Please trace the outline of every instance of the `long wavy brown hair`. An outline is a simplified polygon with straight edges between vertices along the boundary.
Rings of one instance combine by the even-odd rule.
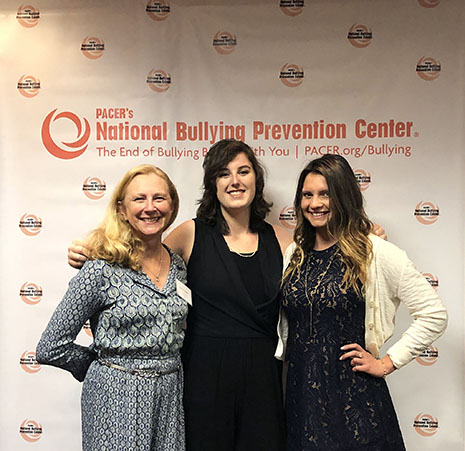
[[[368,236],[372,228],[372,224],[365,212],[363,204],[363,197],[353,171],[346,159],[338,155],[327,154],[322,157],[311,161],[303,170],[299,177],[294,202],[297,220],[294,236],[296,248],[291,258],[290,263],[283,276],[283,280],[299,270],[304,260],[313,250],[315,244],[316,230],[303,215],[301,206],[303,185],[308,174],[312,173],[322,175],[325,179],[328,186],[331,215],[327,225],[329,235],[338,242],[341,258],[346,268],[343,280],[344,288],[353,287],[356,291],[360,292],[359,280],[363,285],[367,278],[368,265],[372,255],[372,244]]]

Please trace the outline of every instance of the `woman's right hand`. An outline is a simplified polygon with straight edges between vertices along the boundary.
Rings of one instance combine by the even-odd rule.
[[[79,240],[74,240],[71,244],[68,249],[68,261],[69,265],[76,269],[80,269],[88,258],[88,250],[86,246],[86,242]]]

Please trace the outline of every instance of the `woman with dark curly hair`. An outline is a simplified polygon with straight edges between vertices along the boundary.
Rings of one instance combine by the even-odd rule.
[[[279,307],[278,295],[282,270],[282,252],[293,238],[286,231],[264,222],[271,205],[264,198],[264,171],[251,148],[243,142],[223,139],[211,147],[204,161],[203,195],[199,203],[196,219],[182,223],[164,241],[188,263],[188,284],[193,294],[193,305],[188,316],[186,340],[183,349],[183,361],[185,373],[184,401],[186,414],[186,435],[187,449],[197,451],[250,450],[276,451],[284,449],[284,421],[281,390],[281,364],[273,357],[277,340],[276,329]]]

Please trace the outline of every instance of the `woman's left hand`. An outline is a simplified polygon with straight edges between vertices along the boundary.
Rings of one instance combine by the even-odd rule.
[[[351,343],[341,347],[341,350],[346,351],[340,358],[340,360],[351,359],[350,362],[354,372],[364,372],[376,377],[383,377],[393,372],[395,368],[388,354],[382,359],[377,359],[371,354],[356,343]]]

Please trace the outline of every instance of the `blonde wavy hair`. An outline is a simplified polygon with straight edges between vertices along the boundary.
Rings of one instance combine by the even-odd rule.
[[[145,249],[143,242],[134,235],[131,225],[124,219],[120,213],[120,206],[126,194],[127,187],[136,176],[152,174],[156,175],[163,179],[167,185],[173,211],[162,231],[166,230],[174,221],[177,215],[179,207],[179,199],[177,191],[174,185],[166,173],[158,167],[152,165],[144,164],[130,169],[121,179],[115,189],[107,208],[105,217],[98,227],[91,233],[87,241],[87,245],[89,252],[88,259],[102,259],[110,263],[117,263],[137,271],[141,269],[141,259],[144,253]]]
[[[300,174],[294,200],[297,222],[294,234],[296,248],[291,258],[290,263],[283,276],[283,281],[300,269],[305,257],[312,252],[315,244],[316,230],[304,217],[301,206],[303,184],[308,174],[312,173],[322,175],[325,179],[328,186],[331,216],[328,222],[328,234],[338,242],[340,257],[346,268],[343,279],[344,290],[352,286],[357,293],[361,294],[359,282],[363,285],[366,281],[369,262],[372,257],[372,243],[368,236],[372,228],[372,224],[365,213],[363,205],[363,197],[354,174],[347,160],[343,156],[327,154],[322,157],[311,161]]]

